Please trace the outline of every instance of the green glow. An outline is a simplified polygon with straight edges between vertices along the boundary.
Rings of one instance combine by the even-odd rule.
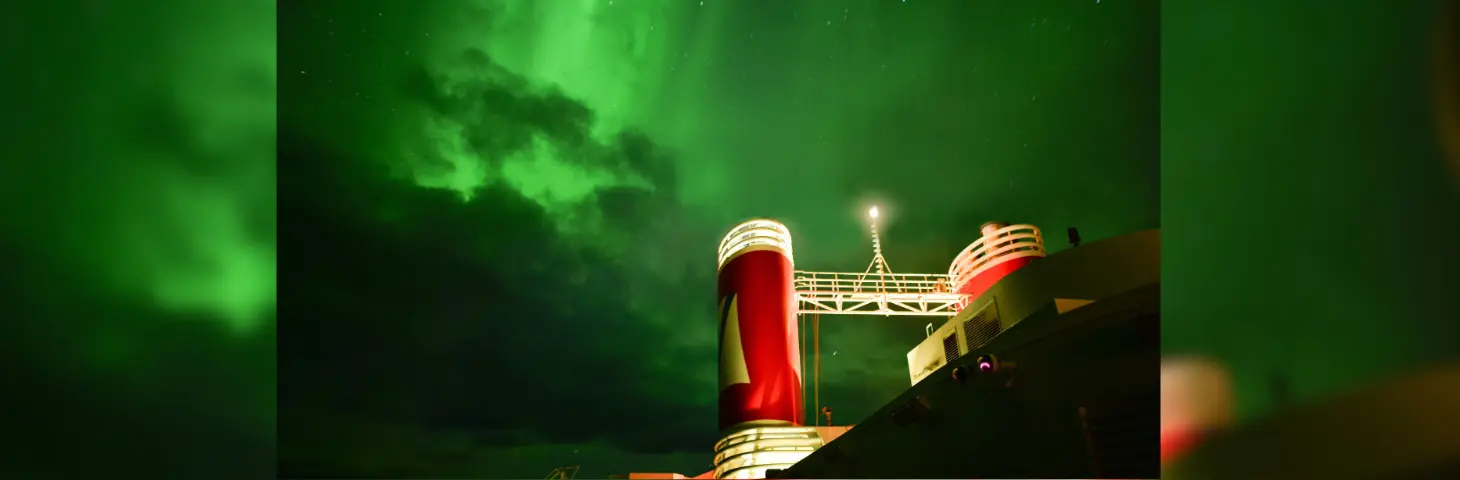
[[[713,422],[687,413],[714,403],[713,248],[725,228],[753,216],[783,220],[796,235],[798,268],[859,271],[869,258],[865,201],[878,198],[887,257],[900,272],[939,272],[987,219],[1080,229],[1088,242],[1157,224],[1156,145],[1162,147],[1167,275],[1165,345],[1220,356],[1235,370],[1244,411],[1262,412],[1268,376],[1290,372],[1300,397],[1317,396],[1454,351],[1431,321],[1448,326],[1456,222],[1425,213],[1453,211],[1453,190],[1439,184],[1423,89],[1408,78],[1429,53],[1404,42],[1428,35],[1428,11],[1386,7],[1314,9],[1302,2],[1186,2],[1161,14],[1190,23],[1156,29],[1155,1],[969,1],[533,0],[157,1],[19,3],[0,19],[0,68],[15,85],[7,99],[7,161],[0,161],[0,229],[20,313],[5,317],[26,399],[77,422],[15,433],[19,439],[66,432],[127,432],[139,441],[71,434],[60,462],[36,457],[37,472],[97,465],[112,476],[144,459],[193,463],[182,477],[209,478],[249,453],[200,451],[228,440],[274,454],[276,262],[310,261],[277,254],[276,227],[276,122],[305,146],[292,166],[326,164],[332,173],[289,188],[291,201],[320,200],[351,234],[311,253],[326,256],[364,245],[418,269],[389,276],[370,270],[383,259],[342,256],[319,276],[284,287],[316,293],[349,322],[317,342],[339,348],[337,362],[387,363],[358,384],[322,375],[318,408],[279,423],[322,424],[313,460],[356,468],[341,475],[369,478],[528,477],[568,461],[584,464],[584,478],[647,468],[699,473],[707,462],[704,442],[686,441],[688,452],[641,454],[621,445],[636,434],[696,431]],[[859,418],[906,387],[904,352],[922,338],[922,321],[855,318],[823,322],[824,378],[822,393],[842,418]],[[581,398],[583,384],[558,380],[578,370],[640,381],[633,392],[547,413],[573,422],[567,427],[465,432],[422,419],[455,407],[479,414],[499,393],[472,392],[488,375],[516,373],[541,402]],[[483,352],[535,359],[550,357],[521,337],[564,332],[566,370],[532,371],[536,364],[483,361]],[[653,400],[663,409],[591,439],[556,439],[624,416],[571,417]],[[172,439],[161,451],[142,451],[148,432]],[[1356,257],[1394,241],[1395,231],[1412,246]],[[482,301],[492,287],[523,299]]]
[[[1128,5],[1085,6],[1056,16],[1039,5],[1012,13],[970,3],[956,15],[922,4],[870,1],[835,3],[641,0],[481,1],[411,4],[381,1],[364,8],[316,7],[306,12],[308,40],[281,62],[303,95],[319,101],[289,114],[288,123],[361,165],[379,164],[426,191],[449,192],[461,201],[450,206],[360,195],[337,214],[379,223],[382,233],[424,240],[392,248],[458,250],[481,265],[460,265],[464,271],[489,272],[523,301],[489,314],[453,300],[438,306],[471,318],[533,318],[533,328],[573,330],[574,352],[599,352],[593,363],[632,373],[635,393],[684,412],[715,404],[716,338],[711,303],[716,244],[727,228],[754,216],[784,221],[795,236],[799,269],[860,271],[872,255],[866,229],[869,199],[877,196],[885,254],[898,272],[941,272],[988,219],[1080,228],[1089,241],[1156,225],[1156,51],[1138,46],[1155,40],[1154,10]],[[907,387],[905,354],[922,338],[922,322],[837,320],[823,325],[823,347],[844,354],[825,358],[823,392],[848,419],[867,414]],[[520,239],[521,222],[538,223],[537,214],[523,215],[502,190],[529,200],[558,238]],[[529,475],[535,467],[525,461],[477,471],[464,466],[452,474]],[[412,278],[437,290],[455,290],[454,279]],[[696,431],[703,418],[660,419]],[[654,356],[623,345],[654,341]],[[599,460],[593,474],[616,473],[609,460]],[[455,322],[424,315],[421,325]],[[670,468],[699,474],[696,462]],[[452,327],[457,337],[475,330]]]
[[[6,298],[6,336],[18,344],[7,361],[20,367],[17,400],[35,404],[29,421],[12,425],[13,435],[38,439],[60,431],[127,432],[127,439],[98,446],[101,437],[67,439],[63,456],[87,461],[57,461],[38,450],[12,465],[23,472],[31,461],[47,476],[117,476],[136,458],[157,458],[179,476],[204,476],[236,467],[237,452],[220,460],[210,439],[227,437],[234,445],[267,446],[273,441],[275,421],[276,193],[277,2],[258,0],[232,2],[157,0],[115,5],[103,2],[14,5],[0,21],[0,66],[15,83],[5,107],[19,121],[7,123],[5,166],[0,168],[0,189],[8,206],[0,216],[0,250],[23,261],[8,261],[7,272],[28,281],[10,284],[15,296]]]
[[[656,79],[654,68],[665,43],[661,37],[669,31],[664,20],[672,1],[628,2],[612,5],[592,0],[570,2],[493,2],[499,14],[489,29],[465,29],[455,33],[438,34],[423,42],[424,55],[437,60],[427,67],[428,73],[442,93],[463,100],[495,85],[518,90],[524,82],[536,85],[522,102],[546,101],[558,91],[584,103],[593,109],[567,128],[583,128],[590,138],[533,138],[525,142],[505,134],[484,133],[494,148],[473,150],[467,137],[473,129],[494,128],[489,122],[512,121],[508,116],[474,108],[468,112],[425,112],[417,125],[419,138],[429,139],[406,151],[409,157],[439,157],[445,165],[420,166],[413,176],[421,186],[454,190],[466,201],[474,197],[474,191],[502,181],[557,215],[561,229],[570,230],[585,223],[577,206],[593,200],[593,193],[609,188],[627,186],[651,190],[655,187],[634,172],[615,167],[610,159],[600,162],[591,157],[612,156],[614,138],[625,128],[645,120],[637,115]],[[462,50],[480,50],[489,60],[461,57]],[[449,18],[460,10],[444,7],[437,14]]]
[[[248,2],[228,11],[177,5],[179,20],[133,40],[137,49],[149,51],[149,74],[130,82],[109,82],[86,91],[93,113],[82,122],[117,122],[135,129],[136,135],[106,136],[107,128],[80,134],[98,136],[85,148],[100,161],[126,163],[124,169],[70,181],[84,192],[75,205],[97,219],[90,229],[62,233],[72,257],[85,260],[92,274],[119,292],[147,299],[170,311],[218,320],[231,333],[245,337],[272,320],[275,299],[274,184],[274,146],[276,73],[273,30],[254,27],[275,14],[273,2]],[[161,39],[174,35],[196,35],[210,40],[200,42],[168,42]]]

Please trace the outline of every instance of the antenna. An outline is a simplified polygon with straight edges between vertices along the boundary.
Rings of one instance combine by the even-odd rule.
[[[877,274],[892,273],[883,256],[877,224],[880,213],[878,207],[874,206],[869,209],[870,228],[872,239],[874,257],[866,272],[870,273],[875,269]]]
[[[878,312],[887,312],[889,305],[886,297],[888,280],[886,276],[892,273],[886,261],[882,251],[879,232],[877,226],[880,212],[878,207],[874,206],[869,209],[868,213],[873,250],[873,258],[867,269],[858,283],[858,290],[867,277],[875,275],[873,282],[876,292],[882,294],[877,300]],[[901,293],[901,288],[894,286]]]

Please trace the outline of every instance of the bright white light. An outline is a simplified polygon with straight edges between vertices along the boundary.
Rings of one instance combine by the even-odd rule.
[[[748,221],[734,227],[721,242],[719,249],[719,261],[718,265],[721,269],[727,261],[738,252],[755,246],[770,246],[780,250],[793,261],[790,235],[785,226],[772,220],[759,219]]]
[[[783,469],[797,463],[824,444],[816,429],[812,427],[781,425],[750,428],[731,433],[716,443],[715,448],[713,477],[717,479],[757,479],[766,478],[766,471],[773,468]]]
[[[879,217],[879,212],[878,208],[874,206],[870,208],[869,212],[868,212],[870,217],[874,219]]]

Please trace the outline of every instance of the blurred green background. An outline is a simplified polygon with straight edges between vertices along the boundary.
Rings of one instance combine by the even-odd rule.
[[[11,446],[0,459],[0,475],[9,478],[64,478],[141,475],[151,478],[271,478],[274,458],[275,140],[275,2],[261,0],[223,1],[146,0],[139,2],[7,2],[0,6],[0,72],[4,79],[0,137],[0,277],[4,285],[0,358],[9,399],[5,432]]]
[[[11,2],[0,6],[0,72],[5,73],[0,155],[0,245],[5,379],[13,400],[6,432],[15,444],[0,461],[10,478],[66,478],[87,475],[148,475],[154,478],[262,478],[271,476],[274,454],[274,191],[275,3],[151,0],[99,2]],[[1233,366],[1246,416],[1271,410],[1271,379],[1284,376],[1299,399],[1313,398],[1455,356],[1460,332],[1448,308],[1460,259],[1450,247],[1460,230],[1459,197],[1442,164],[1431,121],[1428,68],[1432,2],[1327,1],[1168,2],[1162,13],[1162,220],[1165,238],[1165,346],[1169,351],[1211,354]]]
[[[1452,307],[1460,261],[1453,245],[1460,236],[1460,194],[1445,164],[1434,120],[1431,75],[1437,2],[1302,1],[1266,2],[1240,0],[1220,3],[1165,2],[1162,17],[1162,118],[1163,348],[1170,352],[1209,354],[1229,364],[1236,381],[1239,414],[1248,417],[1268,412],[1274,399],[1273,383],[1285,382],[1294,402],[1310,399],[1460,354],[1460,330]]]

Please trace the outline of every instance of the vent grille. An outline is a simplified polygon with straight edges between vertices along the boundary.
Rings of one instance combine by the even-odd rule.
[[[943,345],[946,362],[951,363],[959,357],[961,353],[958,344],[956,335],[951,334],[943,339]]]
[[[986,306],[976,314],[967,320],[962,325],[966,344],[971,352],[981,347],[990,341],[1001,332],[1001,327],[997,312],[991,304]]]

